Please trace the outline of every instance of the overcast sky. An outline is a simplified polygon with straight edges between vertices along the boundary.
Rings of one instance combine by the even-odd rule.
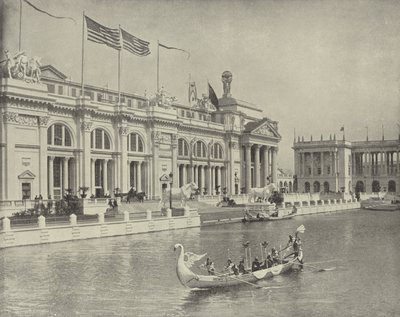
[[[293,169],[293,131],[307,140],[313,135],[314,140],[336,133],[341,138],[340,126],[345,126],[346,140],[364,140],[369,126],[369,139],[381,139],[383,124],[386,139],[398,139],[400,115],[399,79],[400,75],[400,1],[195,1],[64,0],[28,0],[33,4],[53,14],[73,17],[78,23],[54,19],[36,11],[27,5],[23,4],[22,47],[29,56],[42,56],[42,64],[51,64],[75,81],[80,81],[81,68],[82,12],[107,27],[122,27],[132,34],[150,42],[151,55],[139,58],[123,50],[122,63],[122,90],[142,94],[146,89],[149,95],[156,91],[157,40],[166,45],[178,47],[191,52],[190,60],[183,52],[160,49],[160,82],[170,94],[176,96],[182,104],[187,102],[189,73],[196,83],[199,95],[206,92],[207,80],[212,84],[218,96],[222,95],[221,73],[229,69],[233,75],[231,90],[232,96],[259,105],[267,117],[279,121],[279,130],[282,136],[279,154],[279,166]],[[87,83],[117,89],[117,51],[105,46],[86,41],[85,78]],[[19,1],[4,0],[7,4],[7,36],[5,43],[10,51],[18,51]]]

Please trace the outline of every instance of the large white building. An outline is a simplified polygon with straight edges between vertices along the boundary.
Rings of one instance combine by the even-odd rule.
[[[213,107],[207,98],[195,101],[191,106],[177,103],[160,93],[153,98],[126,93],[122,93],[119,101],[118,92],[87,85],[81,98],[81,85],[67,80],[67,76],[52,66],[43,66],[40,83],[33,78],[22,78],[19,74],[9,77],[4,71],[0,86],[0,108],[2,119],[0,123],[0,201],[32,199],[37,195],[59,199],[69,188],[74,193],[81,193],[86,187],[88,196],[113,195],[118,187],[119,192],[127,192],[132,185],[150,197],[158,197],[166,184],[162,182],[172,171],[173,177],[173,186],[177,187],[193,181],[201,188],[201,193],[213,194],[223,189],[232,194],[248,191],[252,187],[259,187],[265,184],[267,175],[277,180],[277,160],[278,144],[281,138],[278,129],[278,123],[266,117],[258,106],[232,98],[230,90],[231,75],[226,81],[228,72],[224,73],[224,95],[219,100],[219,106]]]
[[[332,139],[326,140],[321,139],[316,141],[306,141],[298,139],[293,145],[295,162],[295,172],[297,180],[297,188],[299,192],[327,192],[331,191],[335,192],[339,191],[348,192],[375,192],[384,191],[396,193],[400,193],[400,135],[398,140],[358,141],[349,141]]]

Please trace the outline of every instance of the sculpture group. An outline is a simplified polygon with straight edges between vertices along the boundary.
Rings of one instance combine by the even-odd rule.
[[[196,184],[197,183],[191,182],[179,188],[176,188],[166,189],[163,193],[159,204],[162,208],[166,208],[170,199],[175,200],[180,200],[181,204],[181,208],[187,205],[187,201],[191,198],[193,192],[198,188]]]
[[[268,199],[272,196],[275,191],[277,191],[277,187],[275,183],[271,183],[261,188],[251,188],[248,194],[248,201],[249,203],[253,202],[257,202],[258,199],[261,198],[263,202],[268,202]]]
[[[2,70],[3,76],[5,77],[23,80],[30,82],[34,82],[39,83],[40,81],[41,69],[40,71],[41,63],[41,58],[37,57],[28,58],[25,52],[23,51],[18,52],[16,55],[12,56],[8,50],[5,50],[5,59],[0,62],[4,63]]]

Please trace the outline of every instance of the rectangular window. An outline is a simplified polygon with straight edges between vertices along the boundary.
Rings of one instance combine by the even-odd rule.
[[[141,108],[142,106],[142,101],[138,101],[138,108]]]
[[[318,167],[317,171],[318,175],[321,175],[321,167]]]
[[[55,86],[51,84],[47,84],[48,91],[49,93],[53,93],[54,95],[55,91]]]
[[[55,158],[53,164],[53,183],[54,187],[61,187],[61,161],[59,158]]]
[[[31,199],[31,184],[29,183],[22,183],[22,199]]]
[[[331,171],[330,166],[327,166],[327,174],[330,175]]]
[[[127,105],[130,109],[132,106],[132,100],[131,99],[127,99]]]
[[[112,103],[113,99],[113,97],[114,96],[110,95],[108,97],[109,102]]]
[[[132,134],[131,137],[131,151],[137,151],[136,140],[136,135]]]
[[[101,149],[102,147],[102,130],[98,129],[96,129],[95,132],[95,148],[97,149]]]
[[[58,86],[58,93],[59,95],[63,95],[64,89],[64,87],[62,86]]]
[[[71,90],[71,94],[74,98],[75,97],[77,96],[76,92],[76,88],[72,88]]]
[[[102,95],[103,94],[99,93],[97,95],[97,101],[100,102],[102,101]]]
[[[61,146],[62,144],[62,126],[58,124],[54,125],[54,145],[58,145]]]
[[[184,117],[185,117],[185,111],[183,110],[181,110],[181,116]]]

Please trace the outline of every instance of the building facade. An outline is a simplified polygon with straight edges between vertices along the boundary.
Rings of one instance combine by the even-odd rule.
[[[335,192],[339,191],[348,192],[374,192],[385,191],[400,194],[400,135],[398,140],[362,141],[351,142],[349,141],[332,139],[328,140],[311,141],[306,141],[298,139],[293,145],[295,164],[295,171],[298,189],[299,192]]]
[[[69,81],[63,73],[51,66],[43,66],[40,78],[31,78],[22,74],[3,72],[0,87],[0,107],[2,119],[0,123],[0,164],[0,201],[31,199],[40,194],[44,198],[60,199],[68,189],[73,193],[99,197],[127,191],[132,187],[144,192],[150,197],[158,197],[166,186],[179,187],[194,181],[200,189],[201,194],[215,194],[224,190],[231,194],[246,192],[251,188],[265,186],[268,175],[276,182],[278,144],[281,138],[278,132],[278,122],[265,117],[258,106],[232,98],[230,90],[232,75],[227,71],[222,78],[224,93],[217,106],[213,106],[208,98],[197,99],[189,105],[180,104],[164,95],[161,91],[151,98],[134,94],[120,93],[103,88],[85,85],[83,95],[80,84]],[[172,172],[172,180],[168,177]]]

